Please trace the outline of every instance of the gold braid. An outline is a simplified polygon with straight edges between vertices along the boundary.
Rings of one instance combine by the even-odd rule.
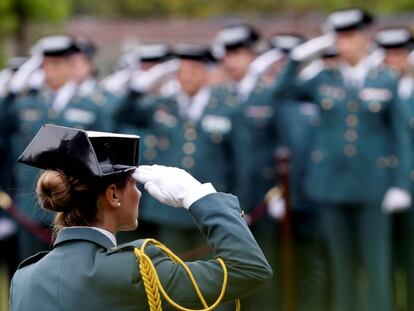
[[[210,311],[215,309],[220,303],[224,296],[227,286],[228,274],[226,266],[224,262],[221,258],[217,258],[217,260],[222,267],[223,271],[223,285],[219,297],[210,307],[206,302],[192,273],[188,267],[182,260],[163,244],[153,239],[145,239],[140,249],[135,248],[134,251],[139,267],[140,272],[144,285],[150,307],[150,311],[162,311],[161,294],[167,302],[180,311]],[[182,266],[188,275],[198,296],[204,307],[204,309],[189,309],[182,306],[173,301],[166,292],[161,283],[156,269],[149,256],[145,254],[145,248],[149,243],[153,244],[166,254],[172,261]],[[238,298],[236,301],[236,311],[240,311],[240,302]]]

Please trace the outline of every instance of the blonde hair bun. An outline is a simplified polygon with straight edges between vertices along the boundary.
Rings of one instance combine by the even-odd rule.
[[[39,202],[44,209],[49,210],[56,212],[63,212],[68,211],[71,207],[71,183],[68,177],[59,171],[51,170],[47,170],[40,176],[37,185],[36,191],[39,201]]]

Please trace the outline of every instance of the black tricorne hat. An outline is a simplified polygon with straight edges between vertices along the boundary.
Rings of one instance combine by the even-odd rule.
[[[192,43],[181,43],[174,45],[173,52],[176,57],[180,59],[194,60],[207,63],[210,62],[214,62],[214,58],[212,54],[210,46],[208,45]]]
[[[402,27],[389,28],[383,29],[377,32],[374,39],[377,44],[384,49],[403,48],[410,50],[414,48],[414,40],[412,32],[408,28]]]
[[[76,37],[72,40],[74,45],[79,51],[81,53],[92,59],[95,55],[97,50],[96,46],[93,42],[93,41],[86,37]]]
[[[371,14],[364,10],[357,8],[351,8],[349,9],[345,9],[336,11],[329,15],[327,21],[327,25],[328,29],[337,32],[347,31],[354,30],[360,30],[365,28],[373,23],[374,18]]]
[[[257,43],[260,37],[259,33],[251,25],[244,23],[238,23],[225,27],[218,32],[215,39],[216,43],[224,47],[225,50],[230,50],[238,48],[243,47],[250,49]]]
[[[136,49],[136,55],[138,59],[142,62],[162,62],[167,60],[171,58],[172,55],[170,46],[168,44],[164,43],[147,43],[145,44],[140,44]]]
[[[303,36],[298,34],[285,33],[281,33],[279,34],[275,34],[271,36],[268,40],[269,43],[272,48],[277,48],[284,52],[285,53],[289,53],[293,48],[302,43],[306,41],[306,40]]]
[[[17,162],[42,169],[46,169],[59,170],[70,176],[78,176],[83,177],[100,178],[128,172],[135,169],[138,164],[139,140],[139,136],[100,132],[87,131],[78,129],[47,124],[42,126],[36,135],[19,158]]]
[[[37,50],[45,56],[52,57],[65,57],[71,55],[75,53],[80,52],[79,48],[72,37],[64,35],[57,35],[55,36],[50,36],[41,38],[35,45],[35,49]]]

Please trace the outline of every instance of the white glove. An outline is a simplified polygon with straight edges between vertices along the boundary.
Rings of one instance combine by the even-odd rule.
[[[152,89],[156,85],[169,75],[173,74],[178,70],[179,66],[179,60],[170,60],[157,65],[156,65],[147,71],[139,71],[139,73],[131,79],[130,84],[130,88],[135,91],[141,92],[142,93],[146,93]]]
[[[280,220],[283,219],[286,214],[286,203],[283,197],[278,197],[274,196],[267,204],[268,208],[268,212],[271,217],[276,220]]]
[[[178,168],[155,165],[150,166],[146,165],[143,165],[138,167],[132,175],[133,178],[138,182],[144,185],[145,190],[152,196],[160,202],[164,204],[176,207],[183,207],[187,209],[197,200],[211,193],[215,193],[216,191],[210,183],[202,184],[184,170]]]
[[[9,81],[9,91],[12,93],[17,94],[23,91],[27,86],[27,82],[29,78],[36,70],[40,68],[43,62],[43,55],[35,54],[21,66]]]
[[[252,74],[259,75],[263,74],[270,66],[278,61],[282,58],[284,54],[278,49],[275,48],[268,51],[256,57],[252,62],[249,67],[249,71],[248,74]]]
[[[332,32],[324,35],[311,39],[295,47],[292,51],[290,57],[294,60],[301,62],[309,60],[314,57],[318,56],[326,49],[334,45],[335,43],[335,36]]]
[[[404,189],[395,187],[391,187],[393,188],[388,189],[385,195],[382,203],[382,207],[383,211],[387,213],[391,213],[400,211],[405,210],[409,208],[411,204],[411,196],[409,192]]]
[[[125,68],[121,70],[120,70],[109,75],[103,79],[100,83],[105,90],[112,93],[119,93],[126,90],[128,85],[128,81],[130,80],[132,70],[129,68]]]

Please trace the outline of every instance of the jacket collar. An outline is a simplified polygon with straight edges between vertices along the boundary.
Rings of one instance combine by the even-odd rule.
[[[110,249],[114,246],[110,239],[100,232],[91,228],[69,228],[62,229],[58,234],[56,240],[53,247],[56,247],[67,242],[72,241],[80,240],[87,241],[94,243],[106,249]]]

